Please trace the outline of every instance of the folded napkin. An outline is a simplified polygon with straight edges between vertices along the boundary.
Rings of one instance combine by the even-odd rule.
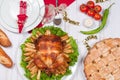
[[[58,0],[58,7],[61,3],[62,5],[63,3],[67,5],[68,6],[76,0]],[[44,0],[45,5],[54,4],[52,5],[56,6],[56,0]],[[43,25],[41,21],[36,28],[42,27]],[[31,32],[30,30],[29,32]]]
[[[58,6],[63,3],[64,3],[68,6],[76,0],[58,0]],[[56,7],[56,0],[44,0],[44,1],[46,5],[51,4],[55,5]]]

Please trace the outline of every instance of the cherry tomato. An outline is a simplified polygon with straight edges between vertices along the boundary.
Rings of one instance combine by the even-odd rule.
[[[81,12],[85,12],[85,14],[88,10],[88,8],[85,4],[81,4],[83,5],[80,5],[80,10]]]
[[[94,16],[95,21],[96,20],[100,20],[101,19],[101,15],[98,13],[97,12]]]
[[[94,8],[94,9],[96,12],[100,12],[102,9],[100,5],[96,5]]]
[[[95,11],[93,9],[89,9],[87,13],[89,16],[93,17],[95,15]]]
[[[88,0],[87,5],[89,8],[94,8],[95,5],[93,1],[89,1]]]

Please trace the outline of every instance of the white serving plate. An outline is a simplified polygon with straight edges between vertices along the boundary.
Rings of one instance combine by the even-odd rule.
[[[19,44],[19,45],[18,49],[16,53],[17,53],[16,58],[16,65],[18,73],[20,76],[22,80],[28,80],[30,79],[26,78],[24,74],[25,74],[25,72],[23,68],[22,68],[20,64],[21,60],[22,52],[20,47],[22,43],[23,44],[25,41],[30,35],[31,34],[27,34],[25,37],[24,36],[22,40]],[[61,79],[64,80],[72,80],[72,78],[75,73],[78,63],[77,61],[76,64],[73,66],[69,67],[72,72],[72,74],[68,76],[65,76]]]
[[[0,5],[0,19],[1,17],[0,21],[1,25],[6,29],[12,32],[14,32],[18,33],[18,27],[17,20],[18,20],[17,16],[19,13],[19,4],[20,0],[3,0]],[[27,14],[28,18],[27,18],[24,26],[22,32],[26,32],[36,27],[41,21],[45,12],[45,9],[43,8],[44,4],[44,1],[42,0],[23,0],[27,2]]]

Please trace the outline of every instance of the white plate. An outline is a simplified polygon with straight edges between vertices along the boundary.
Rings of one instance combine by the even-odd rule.
[[[10,31],[18,33],[18,29],[17,20],[18,20],[17,16],[19,13],[19,4],[20,0],[3,0],[0,6],[0,22],[3,27]],[[42,19],[44,14],[45,10],[43,7],[44,5],[44,1],[42,0],[23,0],[27,2],[27,15],[28,17],[25,24],[22,32],[26,32],[32,29],[38,25]]]
[[[23,68],[22,68],[20,64],[21,60],[22,52],[20,46],[20,45],[24,43],[24,41],[31,35],[29,34],[25,36],[20,43],[19,47],[17,51],[16,60],[16,64],[18,72],[20,75],[22,80],[28,80],[30,79],[26,78],[24,74],[25,74],[25,72]],[[76,64],[74,66],[70,67],[70,69],[72,72],[72,74],[68,76],[65,76],[61,79],[64,80],[72,80],[74,75],[76,71],[77,65],[78,67],[78,62],[76,62]]]

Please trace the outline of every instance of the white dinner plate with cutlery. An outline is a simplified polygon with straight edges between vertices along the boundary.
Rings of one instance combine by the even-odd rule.
[[[17,19],[18,21],[17,15],[19,15],[19,8],[20,0],[2,0],[0,4],[0,22],[3,27],[12,32],[18,33],[19,32],[18,28]],[[42,0],[23,0],[27,2],[27,13],[26,13],[28,17],[26,20],[26,21],[23,28],[22,32],[26,32],[36,27],[41,21],[44,15],[45,11],[44,7],[43,9],[44,3],[44,1]]]

